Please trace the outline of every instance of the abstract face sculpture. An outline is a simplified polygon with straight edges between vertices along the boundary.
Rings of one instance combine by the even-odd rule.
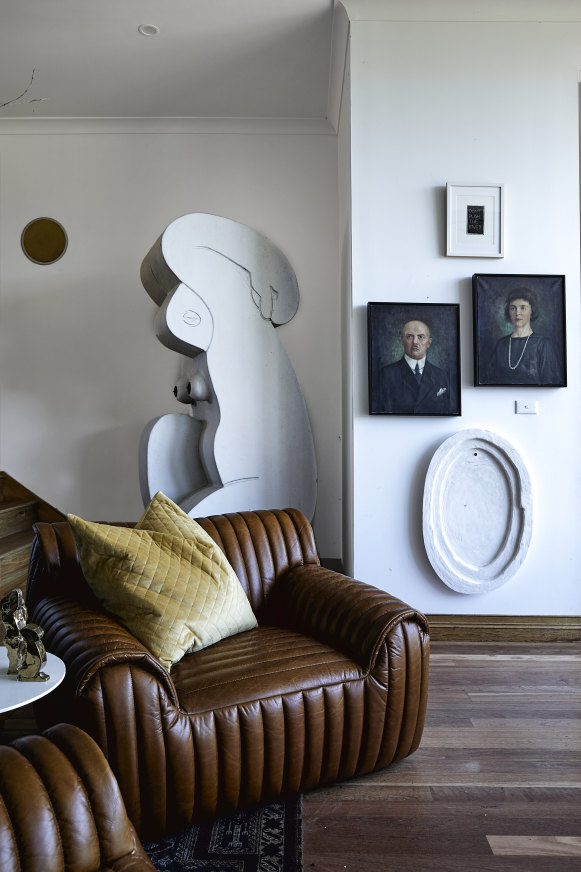
[[[140,480],[144,504],[160,489],[190,514],[203,515],[267,508],[297,507],[312,519],[316,500],[316,465],[312,436],[305,404],[292,366],[274,328],[289,321],[298,309],[299,293],[295,274],[284,254],[265,237],[243,224],[218,216],[196,213],[181,217],[170,224],[145,257],[141,271],[142,284],[159,307],[155,322],[156,337],[166,346],[181,355],[180,372],[174,388],[175,399],[185,406],[185,412],[163,415],[148,424],[142,436],[140,450]]]

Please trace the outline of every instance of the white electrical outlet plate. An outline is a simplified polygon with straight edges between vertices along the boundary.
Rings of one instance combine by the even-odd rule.
[[[538,414],[538,401],[515,401],[515,414]]]

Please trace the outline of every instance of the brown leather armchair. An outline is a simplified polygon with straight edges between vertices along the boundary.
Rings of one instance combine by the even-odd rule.
[[[66,718],[91,734],[102,748],[116,776],[131,820],[143,839],[241,808],[376,770],[415,751],[421,739],[427,698],[429,639],[426,617],[388,594],[320,566],[311,526],[300,512],[292,509],[238,513],[197,519],[225,553],[245,589],[260,626],[184,657],[169,672],[122,626],[96,602],[82,574],[71,529],[67,523],[39,523],[31,556],[27,599],[30,619],[44,627],[46,647],[66,662],[67,674],[62,686],[37,704],[37,716],[43,726]]]
[[[148,858],[127,815],[117,784],[106,760],[96,743],[78,728],[69,724],[61,724],[41,735],[26,736],[0,748],[0,869],[6,872],[106,872],[154,872],[154,867]]]

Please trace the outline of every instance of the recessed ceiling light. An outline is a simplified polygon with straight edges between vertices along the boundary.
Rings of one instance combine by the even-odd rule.
[[[159,27],[153,24],[143,24],[138,27],[139,33],[144,36],[149,37],[158,35],[160,31]]]

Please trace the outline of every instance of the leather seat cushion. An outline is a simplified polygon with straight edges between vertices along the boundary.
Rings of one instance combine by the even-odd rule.
[[[255,629],[226,639],[192,655],[186,655],[171,671],[183,711],[193,715],[265,699],[338,684],[350,680],[361,680],[365,674],[364,670],[353,661],[330,647],[295,632],[271,626],[261,626]]]

